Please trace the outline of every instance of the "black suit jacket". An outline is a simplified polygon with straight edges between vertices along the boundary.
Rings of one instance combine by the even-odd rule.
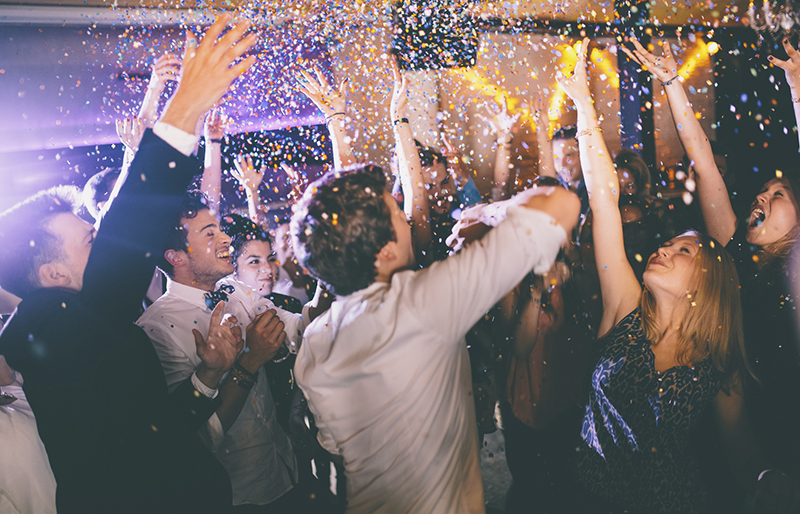
[[[156,512],[219,513],[231,508],[230,482],[223,468],[197,438],[196,430],[214,411],[217,404],[196,392],[188,380],[170,396],[158,358],[145,332],[134,324],[158,257],[163,254],[187,185],[200,169],[199,161],[182,155],[148,130],[117,198],[102,222],[90,255],[81,293],[55,289],[40,289],[24,299],[0,336],[0,354],[23,375],[25,392],[36,416],[41,438],[45,445],[57,483],[57,505],[59,512],[129,512],[138,514]]]

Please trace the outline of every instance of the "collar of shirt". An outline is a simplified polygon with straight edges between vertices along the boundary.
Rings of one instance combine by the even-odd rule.
[[[165,295],[178,298],[206,311],[210,311],[205,301],[206,290],[178,283],[168,278],[167,281],[167,287]]]

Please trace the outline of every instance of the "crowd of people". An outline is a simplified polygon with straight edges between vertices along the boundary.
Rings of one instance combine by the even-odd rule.
[[[225,13],[200,38],[189,31],[183,58],[167,55],[157,61],[139,116],[118,121],[118,133],[126,148],[124,166],[92,177],[82,192],[66,185],[41,192],[0,215],[0,285],[8,318],[0,336],[0,431],[7,443],[0,457],[0,513],[257,512],[440,513],[485,512],[479,452],[485,434],[502,428],[512,483],[507,494],[506,513],[628,512],[633,513],[800,512],[800,369],[800,326],[794,303],[798,269],[793,256],[800,228],[798,169],[774,176],[754,195],[748,217],[738,220],[730,202],[730,183],[688,100],[668,45],[644,47],[635,40],[619,48],[662,84],[689,164],[686,182],[699,210],[658,197],[647,165],[633,149],[611,156],[598,123],[587,75],[588,38],[581,42],[575,69],[557,79],[577,110],[577,125],[549,132],[544,98],[534,98],[539,162],[531,185],[511,175],[511,143],[519,118],[501,104],[483,119],[497,137],[492,190],[481,194],[457,148],[445,139],[442,150],[420,144],[407,117],[408,78],[390,58],[394,81],[389,116],[396,143],[390,171],[357,161],[349,143],[345,83],[333,85],[319,69],[303,72],[298,88],[324,113],[333,149],[333,168],[311,183],[289,166],[282,167],[292,188],[292,218],[268,221],[258,190],[268,170],[240,154],[229,172],[247,196],[247,213],[233,210],[222,194],[225,115],[215,106],[233,81],[255,63],[246,53],[257,37],[246,20],[231,28]],[[769,59],[782,68],[800,116],[800,53],[785,41],[789,60]],[[162,114],[158,107],[167,80],[178,82]],[[196,157],[203,126],[204,161]],[[95,219],[94,225],[77,216],[81,208]]]

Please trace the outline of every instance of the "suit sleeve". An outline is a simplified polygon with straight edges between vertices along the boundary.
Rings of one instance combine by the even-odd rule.
[[[124,182],[101,224],[89,258],[81,294],[84,301],[99,313],[119,321],[134,322],[140,313],[140,306],[149,284],[155,267],[162,257],[176,220],[177,212],[187,187],[195,174],[200,174],[200,162],[195,158],[186,156],[155,135],[147,129],[136,155],[126,175],[119,178]]]

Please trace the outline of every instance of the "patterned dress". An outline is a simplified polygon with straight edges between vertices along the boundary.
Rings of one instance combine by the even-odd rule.
[[[663,372],[655,370],[655,357],[645,336],[638,307],[618,323],[607,336],[598,341],[598,354],[591,378],[591,390],[585,412],[577,458],[576,474],[580,485],[602,500],[618,507],[620,512],[675,513],[696,513],[708,511],[706,493],[699,483],[697,465],[687,448],[692,430],[696,427],[701,414],[721,389],[719,377],[709,358],[693,366],[677,366]]]

